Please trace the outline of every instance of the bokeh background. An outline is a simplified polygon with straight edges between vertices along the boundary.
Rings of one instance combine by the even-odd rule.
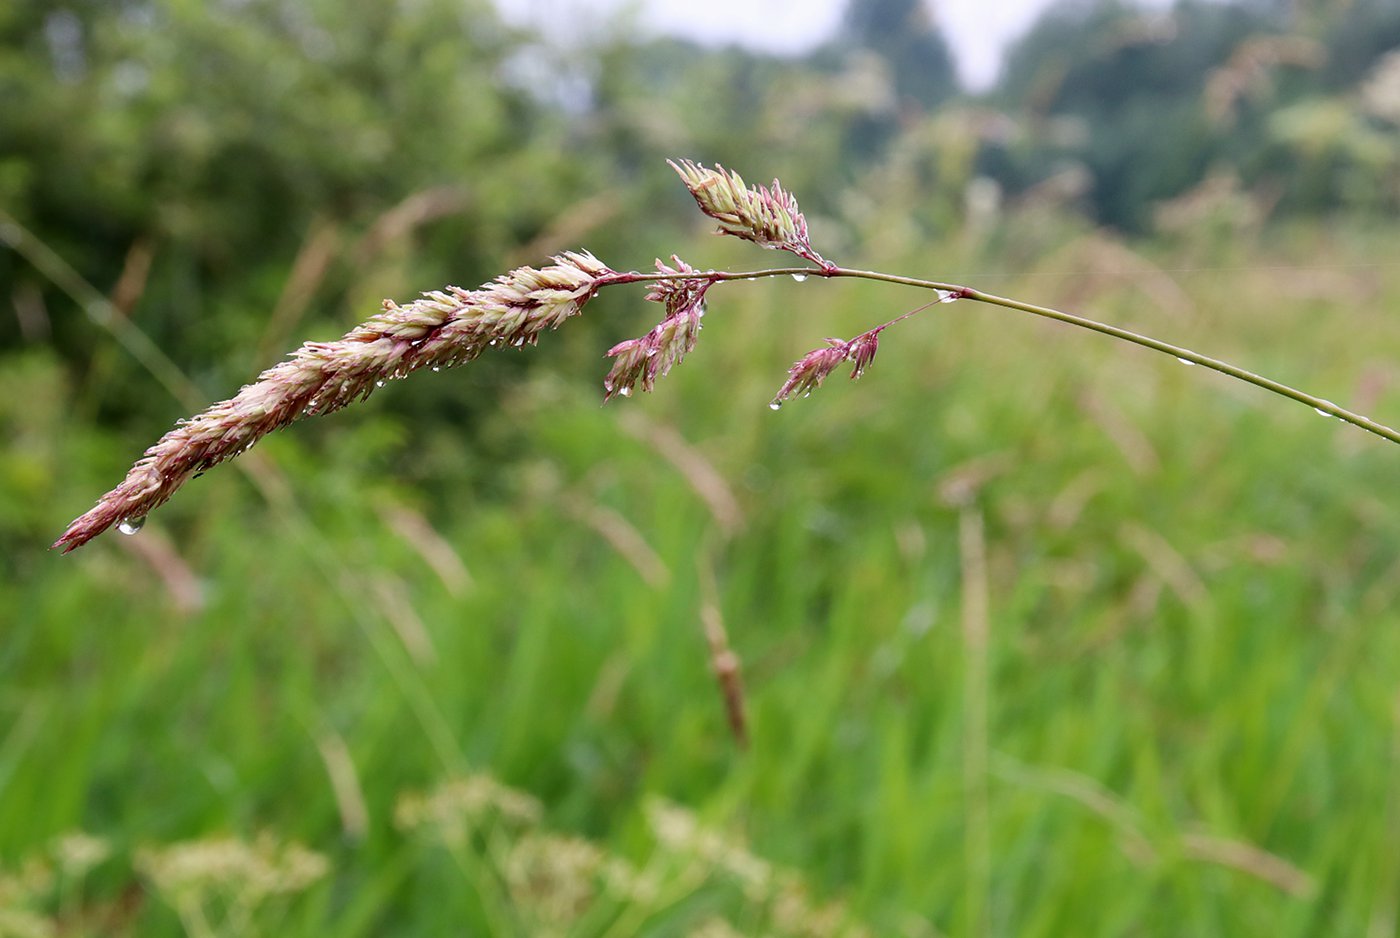
[[[775,256],[710,234],[664,158],[718,162],[795,191],[826,257],[1058,305],[1221,356],[1389,422],[1400,420],[1400,8],[1390,0],[1052,4],[1008,47],[1001,69],[970,85],[937,7],[910,0],[850,0],[811,43],[775,52],[761,35],[705,44],[645,26],[648,9],[579,6],[542,27],[476,0],[350,4],[325,0],[7,0],[0,13],[0,935],[1395,935],[1400,914],[1400,511],[1393,488],[1400,450],[1290,402],[1137,348],[995,308],[946,304],[890,330],[871,372],[773,412],[766,406],[792,361],[829,335],[850,336],[926,300],[890,285],[773,280],[717,287],[699,347],[653,394],[600,406],[605,349],[656,320],[639,290],[611,288],[547,343],[398,383],[348,411],[295,426],[187,487],[134,538],[110,534],[66,558],[45,547],[176,420],[224,397],[303,340],[335,338],[390,297],[485,279],[579,246],[624,270],[676,253],[697,266],[759,267]],[[746,733],[737,734],[714,670],[739,663]],[[696,23],[722,13],[687,3]]]

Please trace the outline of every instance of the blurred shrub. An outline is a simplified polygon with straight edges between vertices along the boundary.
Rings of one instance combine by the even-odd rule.
[[[0,97],[0,204],[104,291],[116,283],[138,253],[149,254],[134,293],[141,324],[173,358],[209,362],[224,388],[223,364],[245,376],[261,333],[288,278],[288,265],[314,226],[362,232],[417,193],[438,192],[437,204],[399,215],[397,237],[416,233],[425,259],[413,275],[436,283],[450,260],[454,276],[466,279],[496,270],[509,246],[534,233],[556,214],[585,172],[561,145],[563,125],[530,91],[501,80],[502,69],[523,41],[503,30],[488,3],[439,0],[393,5],[346,5],[320,0],[86,3],[19,0],[0,11]],[[331,274],[310,285],[314,301],[337,298],[344,273],[357,273],[384,248],[383,240],[359,243],[359,252],[331,252]],[[54,316],[53,339],[65,358],[87,355],[94,342],[43,283]],[[0,283],[30,282],[34,276],[22,261],[4,251],[0,256]],[[12,319],[0,323],[0,343],[21,338]]]

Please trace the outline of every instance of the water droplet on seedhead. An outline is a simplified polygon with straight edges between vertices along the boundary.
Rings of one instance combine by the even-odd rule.
[[[774,411],[780,410],[782,406],[782,401],[774,401],[769,403],[769,408]]]
[[[625,386],[618,389],[618,394],[623,397],[630,397],[632,393],[632,388]]]
[[[433,365],[431,368],[432,371],[436,373],[441,371],[441,366],[437,365]]]
[[[375,382],[376,387],[380,388],[384,387],[386,383],[383,379],[380,379]]]
[[[119,532],[124,535],[134,535],[140,531],[146,522],[146,516],[138,516],[121,520],[117,526]]]
[[[938,303],[950,303],[959,299],[959,294],[951,291],[937,290],[938,298]]]
[[[791,274],[792,278],[794,281],[799,283],[804,282],[808,278],[808,274]]]
[[[1188,366],[1194,366],[1196,363],[1187,359],[1182,357],[1178,357],[1177,360],[1182,364]]]

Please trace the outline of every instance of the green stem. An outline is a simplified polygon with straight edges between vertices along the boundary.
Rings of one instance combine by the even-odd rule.
[[[1339,419],[1395,443],[1400,443],[1400,433],[1363,415],[1345,409],[1331,401],[1317,397],[1274,380],[1200,353],[1127,330],[1057,310],[968,289],[964,294],[965,298],[1026,312],[1078,326],[1174,356],[1180,361],[1205,367],[1309,406],[1319,412]]]
[[[751,271],[699,271],[691,273],[651,274],[632,272],[617,275],[610,283],[628,283],[680,279],[705,279],[713,282],[757,279],[784,275],[798,277],[855,278],[953,293],[956,297],[1020,311],[1076,326],[1170,355],[1182,362],[1204,367],[1306,405],[1323,414],[1336,418],[1394,443],[1400,443],[1400,432],[1329,401],[1231,364],[1170,343],[1091,319],[1055,309],[983,292],[958,284],[907,277],[872,271],[833,266],[825,269],[805,267],[775,268]]]

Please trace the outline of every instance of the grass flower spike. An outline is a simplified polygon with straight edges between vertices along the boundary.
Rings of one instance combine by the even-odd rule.
[[[368,397],[375,388],[426,366],[436,370],[470,361],[488,347],[534,345],[540,333],[576,315],[612,271],[589,253],[566,253],[542,270],[523,266],[474,291],[450,286],[402,306],[386,299],[382,311],[332,343],[306,343],[283,362],[267,370],[233,397],[178,425],[147,450],[120,485],[102,497],[95,507],[74,521],[53,546],[68,553],[116,524],[129,533],[139,528],[148,513],[165,502],[192,476],[247,451],[262,437],[305,416],[326,414]]]
[[[664,304],[667,316],[647,335],[617,344],[607,354],[614,359],[613,368],[604,380],[605,402],[616,395],[629,396],[639,382],[645,391],[651,391],[658,377],[662,377],[694,347],[705,311],[704,297],[712,281],[701,279],[657,280],[646,299]],[[696,272],[692,267],[673,255],[674,269],[658,259],[655,265],[660,273],[670,275]]]
[[[827,346],[810,351],[795,363],[789,370],[788,377],[769,406],[776,410],[788,399],[800,395],[805,396],[820,385],[836,368],[850,357],[850,346],[843,339],[827,338]]]
[[[830,265],[811,247],[806,220],[794,197],[783,189],[779,181],[775,179],[771,188],[760,187],[748,188],[739,174],[717,165],[714,170],[688,160],[668,161],[682,179],[703,213],[719,222],[718,233],[733,235],[768,248],[788,251],[827,269]]]
[[[828,345],[811,351],[789,368],[788,377],[770,404],[771,409],[778,410],[785,401],[797,396],[806,396],[819,386],[839,365],[848,360],[852,362],[851,380],[859,379],[874,357],[878,349],[879,333],[890,324],[886,324],[861,334],[850,341],[833,338],[826,339]]]

